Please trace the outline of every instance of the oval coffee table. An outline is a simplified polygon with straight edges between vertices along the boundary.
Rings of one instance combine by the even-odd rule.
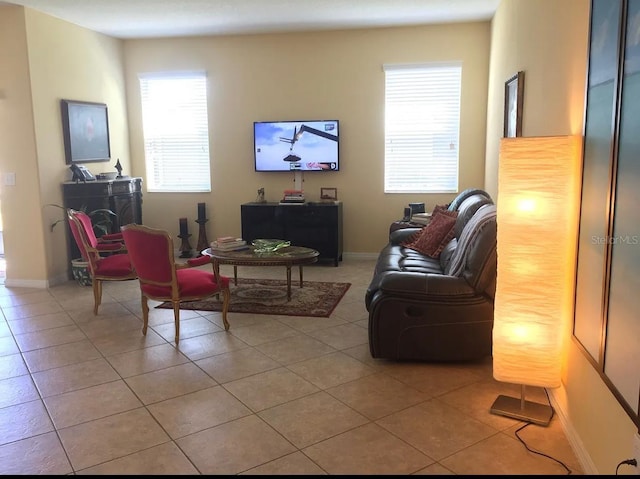
[[[250,246],[248,249],[229,251],[212,250],[210,247],[202,251],[203,255],[210,256],[212,259],[214,274],[219,278],[219,265],[232,265],[234,268],[234,284],[237,285],[237,266],[285,266],[286,270],[287,292],[287,300],[291,301],[291,269],[294,265],[299,267],[299,271],[300,287],[303,288],[303,266],[317,262],[319,254],[319,252],[310,248],[295,246],[289,246],[278,250],[274,252],[262,253],[258,253],[254,251],[254,247]]]

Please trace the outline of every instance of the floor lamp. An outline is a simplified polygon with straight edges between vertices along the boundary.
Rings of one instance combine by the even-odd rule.
[[[551,137],[522,137],[502,139],[500,146],[497,213],[497,255],[498,259],[493,336],[493,375],[496,380],[521,385],[521,396],[517,398],[500,395],[490,409],[491,413],[548,426],[553,414],[551,406],[525,400],[525,385],[552,388],[560,386],[564,342],[573,311],[573,293],[579,207],[579,191],[581,152],[581,138],[577,136],[555,136]]]

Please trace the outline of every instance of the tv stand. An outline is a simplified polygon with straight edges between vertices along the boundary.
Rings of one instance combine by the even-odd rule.
[[[241,216],[242,238],[249,243],[258,238],[271,239],[282,239],[290,241],[293,246],[302,246],[314,249],[319,252],[318,261],[331,260],[336,267],[342,259],[343,249],[342,220],[342,202],[292,204],[265,203],[250,202],[241,205]]]

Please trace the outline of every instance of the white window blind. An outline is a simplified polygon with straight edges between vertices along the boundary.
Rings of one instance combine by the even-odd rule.
[[[211,192],[209,145],[209,134],[207,108],[207,78],[204,72],[170,73],[146,74],[139,77],[141,93],[145,160],[147,179],[147,190],[155,192]]]
[[[460,98],[461,92],[461,62],[443,64],[439,63],[415,65],[385,65],[385,176],[384,185],[385,193],[443,193],[458,192]]]

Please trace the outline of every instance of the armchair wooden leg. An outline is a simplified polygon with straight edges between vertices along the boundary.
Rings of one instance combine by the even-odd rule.
[[[148,301],[147,297],[143,294],[142,294],[141,298],[141,302],[143,317],[143,327],[142,331],[143,335],[147,334],[149,312]]]
[[[94,298],[94,315],[98,315],[98,309],[101,302],[102,290],[102,282],[99,280],[93,277],[92,282]]]
[[[173,301],[174,318],[175,326],[175,342],[177,345],[179,341],[180,327],[180,302],[178,301]]]

